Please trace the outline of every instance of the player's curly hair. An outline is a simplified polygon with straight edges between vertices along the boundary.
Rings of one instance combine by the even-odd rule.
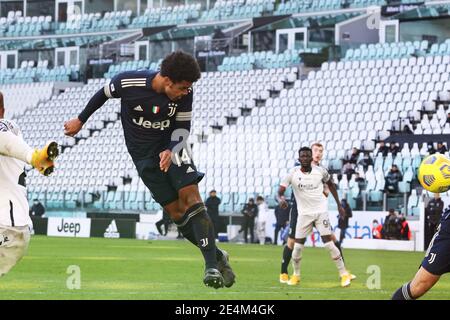
[[[195,82],[201,77],[201,73],[200,68],[197,62],[193,56],[180,50],[172,53],[165,57],[161,65],[160,74],[165,77],[168,77],[172,82],[177,83],[182,81]]]

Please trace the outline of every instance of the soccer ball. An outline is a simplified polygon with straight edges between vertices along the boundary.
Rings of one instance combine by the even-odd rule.
[[[425,158],[420,165],[418,171],[418,179],[421,185],[427,190],[434,193],[440,193],[445,192],[450,189],[450,159],[441,154],[433,154]]]

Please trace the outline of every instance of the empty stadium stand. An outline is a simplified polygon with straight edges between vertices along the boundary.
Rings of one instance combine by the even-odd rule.
[[[277,54],[271,51],[243,53],[242,47],[224,58],[217,71],[204,73],[194,88],[193,120],[191,134],[193,156],[199,170],[207,173],[199,188],[203,197],[211,189],[217,189],[222,199],[221,211],[235,211],[251,196],[262,194],[272,199],[281,178],[293,164],[299,147],[319,140],[325,147],[324,165],[329,167],[338,185],[340,197],[346,197],[354,208],[362,196],[369,209],[380,209],[389,202],[384,191],[386,174],[395,163],[404,175],[398,187],[406,205],[398,207],[409,214],[418,215],[423,193],[415,187],[417,167],[428,152],[427,144],[409,143],[401,145],[401,153],[384,157],[377,153],[378,141],[385,140],[408,126],[415,135],[431,134],[438,135],[450,133],[449,111],[450,91],[450,39],[438,44],[429,37],[419,41],[362,44],[347,49],[342,60],[332,62],[333,56],[319,68],[305,67],[300,54],[319,54],[319,49],[287,50]],[[126,150],[120,122],[120,101],[111,100],[92,117],[75,139],[63,135],[63,122],[74,117],[82,110],[91,96],[111,78],[120,72],[144,68],[157,69],[162,60],[133,60],[125,54],[110,59],[116,61],[128,60],[100,69],[105,79],[90,79],[77,87],[67,88],[62,94],[55,90],[55,83],[80,80],[80,66],[48,68],[48,61],[21,61],[18,69],[0,69],[0,82],[8,113],[21,127],[26,141],[37,147],[51,139],[59,141],[63,150],[55,174],[49,178],[40,177],[35,171],[29,171],[29,199],[38,198],[44,200],[50,209],[77,208],[81,207],[108,211],[155,210],[160,209],[140,179]],[[135,17],[130,10],[114,12],[69,15],[66,22],[57,23],[47,16],[23,17],[21,12],[15,11],[0,19],[0,34],[3,50],[31,50],[44,47],[48,50],[71,45],[95,47],[122,36],[110,31],[199,23],[203,26],[218,20],[240,21],[263,16],[308,13],[329,16],[328,11],[384,5],[387,1],[373,0],[301,0],[278,3],[272,0],[219,0],[207,11],[199,3],[145,9],[141,15]],[[364,190],[354,177],[341,174],[342,160],[354,146],[371,155],[374,164],[365,168],[360,165],[355,169],[366,181]],[[40,35],[59,35],[35,39]],[[308,17],[298,17],[303,23]]]

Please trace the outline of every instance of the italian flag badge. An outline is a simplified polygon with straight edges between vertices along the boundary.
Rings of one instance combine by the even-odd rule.
[[[153,106],[152,108],[152,112],[155,114],[159,113],[160,109],[160,107],[158,106]]]

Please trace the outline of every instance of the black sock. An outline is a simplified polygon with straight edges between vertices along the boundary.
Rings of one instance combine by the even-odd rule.
[[[283,253],[283,258],[281,266],[281,273],[288,273],[288,266],[290,262],[293,250],[291,249],[286,245],[284,248]]]
[[[197,242],[193,228],[191,223],[187,223],[184,227],[178,227],[178,237],[182,236],[196,246],[198,246],[198,242]],[[221,250],[216,246],[216,260],[218,261],[222,258],[223,254]],[[179,224],[180,222],[185,220],[182,220],[178,222]],[[183,216],[186,217],[186,216],[187,215]]]
[[[412,296],[410,288],[410,282],[406,284],[405,284],[396,291],[393,295],[391,299],[394,300],[416,300]]]
[[[189,208],[181,220],[176,222],[184,237],[188,239],[190,242],[199,247],[204,257],[206,268],[213,268],[217,269],[217,252],[215,243],[214,230],[212,222],[206,212],[206,208],[202,202]]]
[[[335,245],[338,249],[340,253],[343,260],[344,261],[345,261],[344,258],[343,253],[341,247],[341,243],[338,241],[337,241],[333,243],[335,244]]]

